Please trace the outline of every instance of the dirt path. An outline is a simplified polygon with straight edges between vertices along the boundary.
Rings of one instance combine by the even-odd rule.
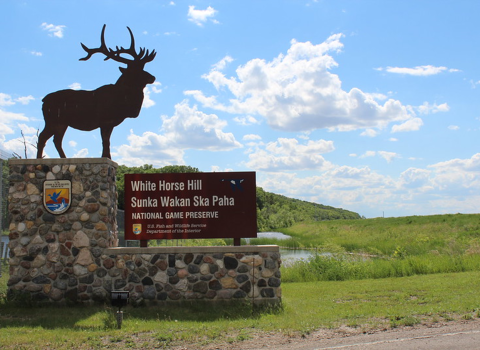
[[[212,344],[201,346],[192,344],[173,348],[179,350],[202,349],[209,350],[216,349],[235,350],[239,349],[246,350],[275,349],[273,350],[321,350],[325,349],[370,350],[394,350],[415,349],[419,350],[434,349],[480,349],[480,320],[476,320],[459,321],[444,323],[437,323],[430,325],[422,325],[384,330],[375,330],[364,334],[361,330],[345,327],[333,330],[319,330],[305,337],[290,337],[277,333],[257,335],[251,339],[241,342],[217,344]]]

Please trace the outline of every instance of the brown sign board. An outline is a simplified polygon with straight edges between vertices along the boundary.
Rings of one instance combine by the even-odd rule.
[[[157,174],[125,174],[125,240],[175,239],[232,238],[252,238],[257,237],[256,209],[256,181],[255,172],[217,172],[213,173],[179,173]]]

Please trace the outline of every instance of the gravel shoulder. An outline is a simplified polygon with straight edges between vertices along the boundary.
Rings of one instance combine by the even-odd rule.
[[[367,350],[386,349],[390,350],[403,349],[452,349],[456,348],[469,349],[477,349],[480,341],[480,320],[474,319],[461,321],[441,322],[430,324],[423,324],[410,327],[402,327],[390,329],[383,328],[366,330],[357,328],[343,327],[335,329],[320,329],[305,336],[290,336],[280,333],[260,333],[252,334],[250,339],[242,341],[205,344],[185,344],[167,348],[178,350],[203,349],[207,350],[218,349],[235,350],[239,349],[246,350],[251,350],[271,348],[277,350],[309,350],[332,349],[363,349]]]

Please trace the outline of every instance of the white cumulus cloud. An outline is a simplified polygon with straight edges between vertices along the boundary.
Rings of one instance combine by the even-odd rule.
[[[233,133],[226,133],[221,130],[227,126],[227,122],[222,120],[216,114],[206,114],[198,110],[197,106],[190,107],[187,101],[183,101],[175,106],[175,113],[172,117],[162,116],[163,124],[163,129],[168,138],[173,140],[178,147],[185,148],[205,149],[214,151],[229,150],[236,148],[241,147],[240,143],[236,141]]]
[[[366,130],[359,135],[364,136],[371,137],[375,137],[379,134],[378,133],[376,130],[372,129],[368,129]]]
[[[385,71],[389,73],[402,74],[416,76],[427,76],[439,74],[443,72],[458,72],[458,69],[448,69],[447,67],[441,66],[438,67],[430,65],[425,65],[421,66],[417,66],[412,68],[406,67],[396,67],[376,68],[380,71]]]
[[[88,152],[89,153],[87,148],[84,148],[80,150],[72,157],[75,158],[84,158],[88,156]]]
[[[335,149],[332,141],[319,140],[317,141],[310,140],[306,143],[302,144],[296,139],[279,138],[277,141],[267,143],[264,147],[256,146],[258,147],[249,154],[249,160],[246,165],[255,170],[261,170],[270,172],[275,171],[298,170],[325,169],[331,165],[321,154],[331,152]]]
[[[390,163],[396,158],[400,158],[400,155],[394,152],[382,151],[378,151],[378,154],[383,158],[389,163]]]
[[[234,117],[233,119],[236,123],[240,125],[245,126],[256,124],[260,124],[260,121],[255,118],[255,117],[248,115],[249,116],[238,117]]]
[[[364,154],[359,157],[360,158],[367,158],[372,157],[379,156],[384,159],[389,163],[391,163],[395,158],[399,158],[401,157],[398,153],[385,151],[366,151]]]
[[[64,31],[66,27],[65,25],[59,25],[49,24],[45,22],[41,24],[41,28],[45,31],[49,32],[50,34],[48,35],[53,36],[59,38],[63,38],[64,32]]]
[[[224,132],[223,129],[227,127],[227,123],[214,114],[206,114],[198,110],[197,106],[190,107],[187,101],[183,101],[175,106],[175,112],[173,116],[162,116],[162,134],[149,131],[137,136],[133,130],[127,139],[128,143],[120,146],[112,153],[124,164],[134,165],[151,164],[158,166],[177,164],[184,164],[183,156],[185,150],[190,149],[216,151],[228,151],[242,146],[235,138],[232,133]]]
[[[17,121],[22,121],[26,122],[30,119],[24,115],[20,113],[16,113],[10,112],[3,110],[0,107],[0,135],[12,134],[14,133],[13,129],[12,129]]]
[[[392,129],[392,133],[401,132],[418,131],[423,124],[423,122],[421,118],[412,118],[408,120],[401,124],[395,125],[393,125]]]
[[[30,102],[35,100],[35,98],[33,96],[29,95],[30,96],[25,96],[19,97],[15,99],[15,102],[19,102],[21,104],[26,105],[30,103]]]
[[[213,8],[214,7],[209,6],[204,10],[199,10],[195,9],[195,6],[189,6],[188,15],[187,13],[188,19],[188,20],[194,23],[199,26],[203,26],[208,20],[210,20],[215,23],[218,23],[218,21],[214,19],[215,15],[219,12]]]
[[[81,88],[81,84],[77,82],[75,82],[69,85],[70,90],[71,89],[76,90],[80,90]]]
[[[14,129],[19,127],[23,127],[25,132],[32,129],[24,123],[19,124],[19,122],[28,122],[30,119],[21,113],[17,113],[8,111],[5,107],[9,107],[14,105],[18,103],[25,105],[36,99],[32,96],[23,96],[15,98],[12,98],[11,95],[4,93],[0,93],[0,142],[6,140],[5,135],[10,134],[14,134]],[[15,149],[11,147],[9,148],[4,145],[4,148],[11,150]]]
[[[420,114],[426,114],[442,112],[447,112],[451,109],[450,108],[447,103],[444,103],[439,105],[435,104],[437,103],[431,104],[427,102],[424,102],[421,106],[417,107]]]
[[[270,61],[258,58],[249,61],[236,69],[236,76],[228,77],[216,67],[224,65],[224,59],[207,74],[202,77],[212,83],[219,92],[219,96],[207,96],[201,91],[197,90],[184,92],[200,102],[203,106],[234,114],[261,115],[273,129],[288,131],[306,131],[324,128],[342,130],[381,128],[392,122],[404,121],[412,118],[412,112],[398,100],[388,99],[381,104],[377,94],[369,94],[355,87],[349,91],[343,90],[339,76],[330,72],[338,65],[332,56],[343,48],[341,41],[342,34],[333,34],[325,42],[316,45],[309,42],[300,42],[293,40],[286,54],[281,54]]]
[[[161,93],[162,91],[160,82],[154,82],[154,83],[145,87],[143,91],[144,93],[144,99],[142,104],[142,108],[149,108],[155,105],[155,101],[151,98],[152,93],[155,94]]]
[[[417,188],[429,185],[429,182],[432,171],[424,169],[414,168],[409,168],[400,174],[400,185],[407,188]]]
[[[23,123],[19,123],[18,126],[18,128],[22,131],[24,135],[36,135],[38,130],[37,129],[33,127]]]
[[[263,138],[260,135],[254,134],[243,135],[243,140],[248,141],[260,140]]]
[[[4,93],[0,93],[0,106],[10,106],[15,104],[15,103],[10,95]]]

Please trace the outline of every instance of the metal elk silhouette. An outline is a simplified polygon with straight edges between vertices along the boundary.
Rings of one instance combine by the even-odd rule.
[[[143,90],[147,84],[152,84],[155,80],[154,76],[143,70],[146,63],[151,62],[156,56],[155,49],[151,52],[142,48],[136,53],[134,37],[131,30],[127,26],[131,39],[130,48],[118,47],[114,50],[106,46],[104,37],[106,25],[104,25],[101,34],[101,47],[91,49],[82,44],[83,49],[87,52],[87,56],[79,60],[85,61],[91,58],[93,54],[100,53],[105,55],[105,61],[110,59],[128,66],[124,68],[119,68],[122,74],[115,84],[104,85],[92,91],[78,90],[62,90],[48,94],[43,100],[43,105],[42,109],[45,122],[45,127],[38,137],[37,158],[43,158],[43,150],[48,139],[53,136],[53,142],[61,158],[67,158],[62,148],[62,141],[68,126],[83,131],[91,131],[100,127],[103,147],[102,157],[111,158],[110,149],[110,138],[113,128],[117,126],[127,118],[135,118],[139,115],[144,97]],[[120,55],[129,55],[133,59],[128,59]]]

